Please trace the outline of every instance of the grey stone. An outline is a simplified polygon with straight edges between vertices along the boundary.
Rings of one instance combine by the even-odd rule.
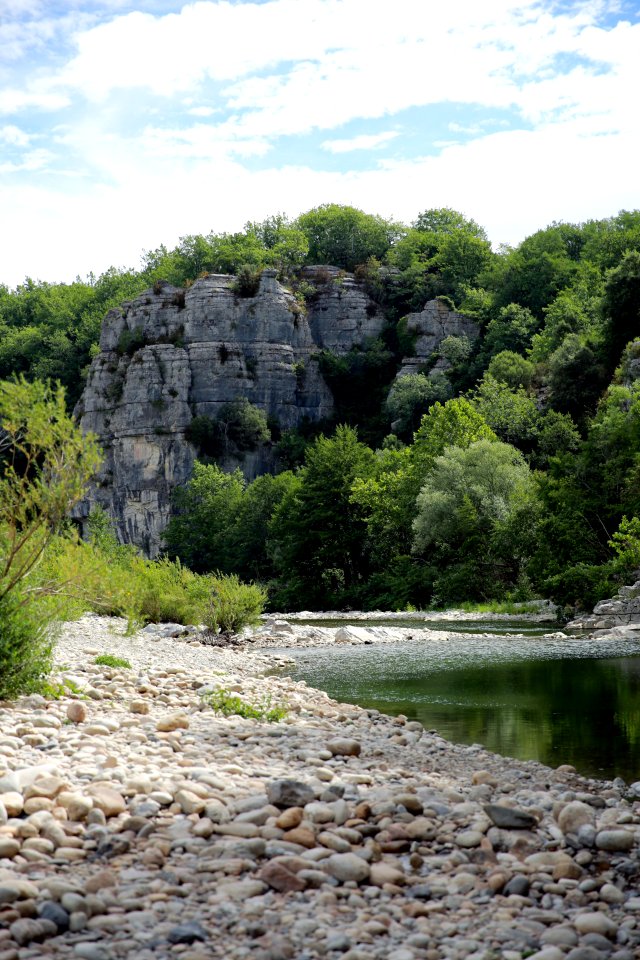
[[[361,745],[359,741],[348,738],[337,738],[328,741],[326,745],[331,754],[335,756],[359,756],[361,752]]]
[[[91,942],[82,942],[74,944],[74,954],[84,960],[110,960],[110,952],[106,949],[97,943]]]
[[[609,955],[591,946],[578,946],[569,951],[564,960],[605,960]]]
[[[254,297],[238,297],[233,290],[234,277],[209,274],[184,291],[163,282],[109,313],[102,324],[99,353],[91,364],[85,389],[76,410],[82,429],[97,434],[105,455],[101,470],[85,501],[74,512],[82,523],[97,502],[115,518],[121,539],[134,543],[153,556],[159,551],[161,534],[169,518],[171,490],[189,480],[197,450],[185,437],[193,416],[215,417],[223,404],[244,397],[278,421],[282,430],[294,427],[304,419],[315,421],[331,414],[334,400],[313,356],[322,348],[341,354],[379,334],[385,318],[376,312],[361,283],[348,276],[329,278],[306,311],[291,293],[277,282],[275,270],[264,270]],[[273,466],[273,456],[266,447],[223,462],[226,469],[240,466],[249,478]]]
[[[347,934],[340,932],[329,934],[326,941],[326,949],[340,952],[344,952],[351,947],[351,940]]]
[[[417,334],[413,356],[404,358],[397,378],[410,374],[419,373],[423,368],[426,362],[430,362],[433,354],[437,352],[443,340],[449,336],[465,337],[472,342],[479,336],[479,326],[474,320],[451,310],[444,301],[436,299],[428,302],[420,313],[409,314],[406,319],[407,330],[409,334]],[[444,358],[440,356],[429,373],[444,372],[451,364]]]
[[[558,815],[557,820],[559,826],[563,833],[577,833],[582,826],[586,825],[591,826],[595,820],[595,812],[593,808],[585,803],[578,801],[574,801],[565,805]]]
[[[583,938],[583,945],[593,947],[606,953],[610,953],[613,949],[613,944],[608,941],[603,935],[596,933],[588,933]]]
[[[546,944],[559,946],[572,947],[576,945],[578,941],[578,936],[573,928],[566,926],[552,926],[540,936],[541,943]]]
[[[208,938],[207,932],[199,922],[195,921],[188,921],[173,928],[168,932],[167,937],[168,942],[172,944],[191,944],[197,941],[205,942]]]
[[[585,823],[578,828],[577,835],[578,840],[583,847],[593,847],[595,844],[597,832],[596,828],[593,825]]]
[[[85,389],[75,412],[83,430],[97,434],[105,459],[86,499],[74,509],[74,517],[83,526],[93,506],[100,504],[115,520],[121,540],[139,545],[149,556],[157,555],[170,514],[171,492],[190,479],[197,450],[187,439],[187,430],[194,416],[215,417],[223,404],[245,397],[286,429],[331,415],[334,399],[315,359],[321,349],[341,355],[380,335],[385,317],[367,294],[362,282],[332,267],[307,267],[303,275],[317,290],[305,308],[277,281],[275,270],[264,270],[255,296],[239,297],[234,290],[234,277],[223,275],[205,275],[185,291],[163,282],[107,314],[102,325],[99,353],[91,364]],[[476,339],[479,327],[473,320],[451,311],[443,301],[434,300],[408,319],[411,330],[417,334],[416,355],[406,360],[400,375],[417,370],[449,334]],[[265,445],[257,450],[226,457],[221,464],[227,471],[239,466],[249,479],[274,467],[274,455]],[[441,357],[435,368],[442,371],[449,365]]]
[[[21,918],[10,924],[9,931],[11,936],[21,947],[35,940],[39,940],[44,938],[46,929],[45,925],[39,921],[31,918]]]
[[[484,805],[484,810],[496,826],[502,829],[521,829],[528,830],[538,826],[538,822],[536,818],[526,811],[515,808],[506,807],[495,804]]]
[[[350,853],[343,854],[335,854],[323,861],[323,866],[329,874],[329,875],[342,882],[351,881],[360,882],[368,878],[370,873],[370,868],[368,863],[357,855]]]
[[[510,895],[527,896],[530,888],[530,881],[525,875],[517,874],[508,881],[503,890],[504,895],[508,896]]]
[[[601,850],[611,852],[621,852],[630,850],[634,844],[634,835],[627,830],[619,829],[608,829],[598,832],[595,838],[596,847]]]
[[[46,901],[39,906],[38,911],[40,918],[50,921],[54,923],[59,933],[66,931],[69,927],[69,913],[59,904],[54,901]]]
[[[266,788],[267,796],[271,804],[280,807],[287,807],[304,806],[315,799],[315,792],[310,786],[299,781],[288,779],[283,779],[270,782]]]

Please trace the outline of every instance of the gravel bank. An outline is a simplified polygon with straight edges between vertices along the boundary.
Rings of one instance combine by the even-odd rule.
[[[418,724],[331,701],[326,695],[287,678],[259,676],[276,660],[266,651],[224,649],[162,636],[163,627],[126,638],[122,621],[88,617],[67,627],[56,651],[59,665],[81,693],[49,703],[36,696],[0,706],[0,960],[27,960],[49,956],[91,960],[175,958],[186,960],[316,960],[419,960],[524,960],[633,960],[640,955],[640,786],[586,780],[567,767],[555,769],[489,754],[480,747],[454,746]],[[202,693],[217,686],[236,692],[249,701],[287,704],[288,717],[278,724],[217,715],[203,704]],[[130,659],[132,670],[94,666],[95,653],[107,651]]]

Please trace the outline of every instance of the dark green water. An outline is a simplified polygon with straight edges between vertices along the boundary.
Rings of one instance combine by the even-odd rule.
[[[511,635],[478,636],[468,635],[421,642],[286,651],[298,664],[290,673],[340,701],[351,702],[392,714],[403,714],[457,743],[479,743],[498,754],[524,759],[535,759],[554,767],[569,762],[585,775],[609,779],[619,775],[629,783],[640,779],[640,644],[628,641],[594,641],[574,637],[547,639]]]

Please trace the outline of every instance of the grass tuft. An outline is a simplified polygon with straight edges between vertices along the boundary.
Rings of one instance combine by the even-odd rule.
[[[238,716],[248,719],[270,722],[278,722],[284,719],[289,713],[285,705],[273,705],[271,696],[267,696],[257,703],[251,704],[232,692],[222,688],[204,695],[203,702],[217,713],[227,716]]]
[[[132,666],[128,659],[109,654],[101,654],[95,658],[94,663],[97,665],[101,665],[118,668],[132,669]]]

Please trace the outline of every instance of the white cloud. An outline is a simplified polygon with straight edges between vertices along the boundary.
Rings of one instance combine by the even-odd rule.
[[[71,55],[56,47],[37,69],[0,86],[0,113],[13,115],[0,140],[17,149],[28,147],[34,135],[41,149],[4,165],[4,172],[13,173],[11,189],[0,189],[5,229],[0,256],[5,281],[18,282],[26,271],[52,280],[117,264],[136,264],[141,250],[192,232],[241,228],[242,224],[284,209],[291,215],[326,201],[352,203],[367,210],[412,221],[427,206],[455,206],[485,225],[494,242],[514,242],[551,220],[604,216],[637,204],[635,160],[638,154],[635,94],[640,85],[640,24],[623,23],[604,29],[597,19],[612,4],[584,1],[555,17],[549,0],[454,0],[436,5],[420,0],[381,0],[269,0],[263,3],[198,0],[166,15],[153,15],[151,1],[139,0],[137,12],[116,15],[125,0],[71,0],[65,5]],[[301,137],[324,130],[323,150],[342,158],[343,171],[317,169],[295,162],[298,142],[308,158],[312,144]],[[351,151],[374,150],[393,139],[395,160],[373,160],[368,171],[348,169]],[[287,137],[288,166],[263,169],[279,137]],[[48,166],[47,145],[56,150],[57,185],[26,173]],[[377,119],[384,132],[355,135],[349,122]],[[52,131],[34,126],[37,111],[61,111]],[[431,114],[400,113],[429,107],[441,122],[434,134],[425,128]],[[464,143],[443,138],[464,133]]]
[[[0,114],[14,114],[27,109],[34,109],[48,111],[54,111],[68,106],[71,101],[69,97],[63,94],[42,92],[31,92],[14,89],[0,90]]]
[[[32,138],[31,135],[22,130],[18,127],[14,125],[6,125],[0,128],[0,141],[12,146],[23,147],[27,145]]]
[[[143,134],[144,149],[153,156],[164,157],[203,158],[210,159],[225,157],[230,154],[245,156],[263,156],[270,148],[270,142],[265,138],[245,138],[236,140],[225,135],[224,128],[199,124],[183,129],[172,129],[148,127]]]
[[[217,112],[215,108],[204,106],[194,107],[188,109],[187,112],[189,115],[199,117],[209,117],[213,115]]]
[[[397,131],[387,131],[376,134],[361,135],[347,139],[327,140],[322,143],[321,147],[331,153],[338,154],[359,150],[372,150],[382,146],[399,135]]]
[[[48,165],[52,158],[52,154],[47,149],[38,149],[33,151],[26,153],[19,162],[10,162],[0,163],[0,173],[6,173],[31,172],[40,171]]]

